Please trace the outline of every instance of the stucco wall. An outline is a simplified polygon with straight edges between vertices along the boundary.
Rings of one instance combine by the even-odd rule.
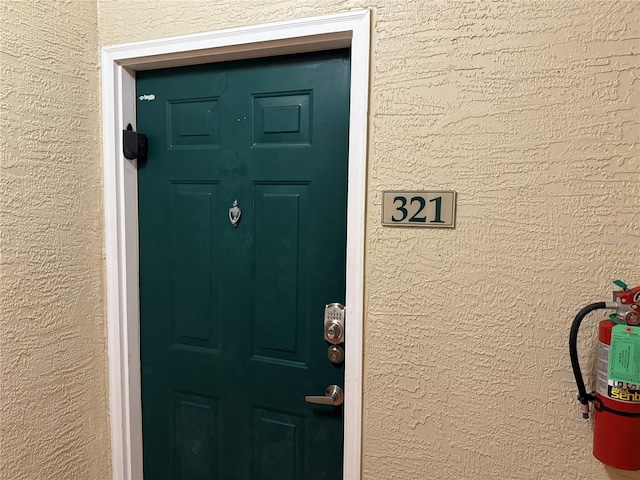
[[[365,355],[364,478],[368,480],[533,479],[640,479],[640,474],[608,471],[590,456],[591,426],[579,418],[566,346],[569,323],[580,305],[608,298],[611,278],[640,283],[640,81],[640,5],[636,2],[504,2],[392,0],[362,1],[271,0],[179,1],[104,1],[95,2],[5,2],[1,10],[2,106],[0,149],[2,156],[0,238],[2,242],[0,313],[2,331],[0,477],[4,479],[63,478],[108,479],[109,462],[103,281],[97,63],[97,46],[322,14],[373,6],[372,72],[367,230],[367,293]],[[459,191],[458,225],[455,230],[392,229],[380,227],[381,190],[443,188]],[[584,343],[585,365],[593,365],[593,341]],[[594,321],[583,338],[595,337]]]
[[[374,6],[367,230],[367,292],[364,391],[364,478],[368,480],[535,479],[640,479],[640,474],[608,471],[591,457],[591,425],[580,418],[566,346],[570,321],[581,305],[609,298],[614,277],[640,284],[640,80],[640,5],[636,2],[531,2],[330,1],[230,0],[215,2],[98,2],[100,44],[106,45]],[[391,229],[380,226],[381,191],[385,189],[438,189],[453,189],[459,192],[458,221],[456,230]],[[585,366],[593,368],[593,342],[583,343]],[[595,319],[584,331],[584,338],[595,338]]]
[[[2,70],[0,86],[0,248],[0,476],[3,480],[78,479],[96,480],[110,478],[110,457],[108,427],[105,323],[104,319],[101,160],[99,137],[99,94],[96,2],[2,1],[0,9],[0,62]]]

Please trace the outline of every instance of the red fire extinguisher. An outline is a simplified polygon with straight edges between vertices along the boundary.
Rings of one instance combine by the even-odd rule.
[[[640,352],[639,340],[640,332],[640,286],[630,289],[622,282],[617,280],[613,283],[623,289],[614,293],[614,301],[594,303],[583,308],[577,315],[572,325],[569,342],[571,362],[579,393],[578,399],[582,405],[582,418],[589,418],[590,402],[594,405],[594,435],[593,454],[601,462],[612,467],[624,470],[640,470],[640,384],[627,382],[611,377],[610,361],[612,353],[615,353],[615,360],[633,366]],[[587,393],[578,360],[577,347],[578,330],[583,319],[591,312],[600,309],[614,309],[615,313],[599,323],[598,360],[596,391],[591,394]],[[612,336],[616,325],[616,343],[619,335],[627,335],[629,341],[615,344],[615,352],[611,352]]]

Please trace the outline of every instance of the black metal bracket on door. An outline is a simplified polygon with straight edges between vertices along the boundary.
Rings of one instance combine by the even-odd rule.
[[[137,159],[146,159],[147,155],[147,139],[146,135],[134,132],[130,123],[129,123],[126,130],[123,130],[123,153],[125,157],[130,160]]]

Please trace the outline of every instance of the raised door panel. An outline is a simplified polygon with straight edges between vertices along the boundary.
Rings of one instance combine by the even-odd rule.
[[[308,198],[308,185],[274,184],[256,184],[253,189],[254,221],[253,262],[253,312],[252,319],[254,350],[254,358],[260,360],[281,361],[291,365],[302,366],[306,364],[307,353],[306,346],[308,295],[308,236],[307,232]]]
[[[218,403],[216,399],[203,397],[180,392],[174,392],[173,400],[174,410],[174,438],[172,444],[173,479],[190,480],[219,480],[219,443],[219,418]]]
[[[218,184],[192,182],[186,183],[172,182],[170,195],[171,203],[171,240],[168,254],[171,264],[172,273],[169,280],[171,287],[171,311],[173,338],[174,344],[199,346],[214,349],[219,349],[219,320],[218,316],[220,283],[219,236],[215,213],[221,209]]]

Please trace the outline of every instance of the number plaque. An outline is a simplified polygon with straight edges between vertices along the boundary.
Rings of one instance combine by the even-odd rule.
[[[451,228],[455,227],[456,191],[384,191],[382,201],[382,224],[386,226],[407,226]]]

